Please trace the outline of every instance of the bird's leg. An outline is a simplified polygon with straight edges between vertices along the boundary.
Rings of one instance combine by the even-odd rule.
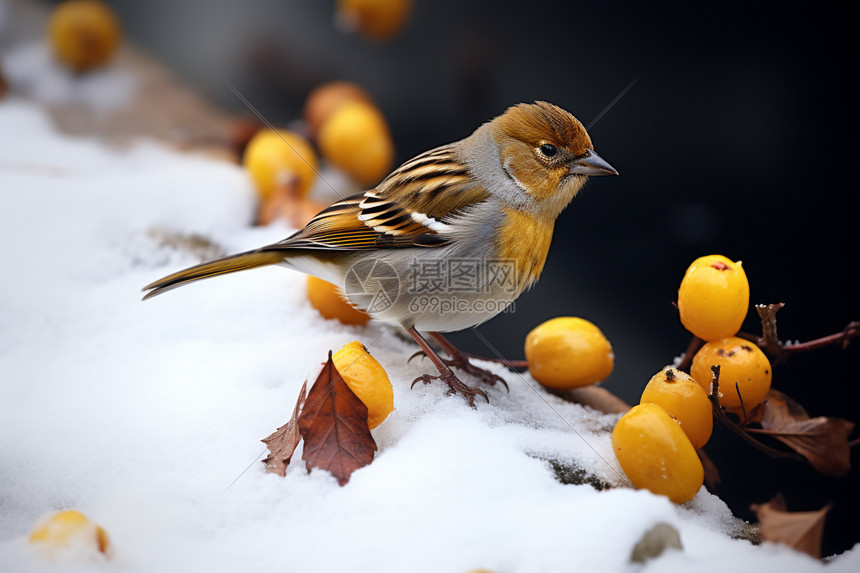
[[[486,393],[479,389],[468,386],[463,383],[459,380],[451,369],[436,353],[421,335],[412,327],[405,329],[421,348],[426,355],[430,359],[440,372],[440,376],[434,376],[425,374],[415,379],[412,384],[413,386],[420,381],[425,384],[429,384],[434,380],[441,380],[447,384],[449,388],[449,394],[459,393],[464,395],[471,407],[476,408],[475,401],[475,396],[481,396],[489,403]]]
[[[497,383],[502,383],[509,392],[509,386],[502,377],[485,369],[473,365],[465,354],[458,349],[439,332],[429,332],[428,334],[442,346],[442,348],[452,357],[449,359],[441,359],[447,366],[456,368],[480,379],[484,382],[493,385]]]

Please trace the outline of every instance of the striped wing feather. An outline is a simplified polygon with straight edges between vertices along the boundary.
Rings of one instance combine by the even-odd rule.
[[[449,239],[445,235],[448,221],[468,206],[484,201],[489,195],[483,188],[477,185],[465,167],[454,159],[451,146],[442,146],[411,159],[394,171],[374,189],[339,201],[315,216],[304,229],[276,246],[282,247],[318,249],[361,250],[382,248],[431,247],[445,245]]]
[[[317,249],[329,251],[372,250],[385,248],[434,247],[447,244],[450,239],[446,234],[449,222],[466,208],[487,199],[488,193],[476,184],[465,168],[454,159],[451,146],[444,146],[425,153],[403,164],[374,189],[338,202],[316,215],[305,228],[283,241],[255,250],[208,262],[172,274],[143,287],[148,292],[144,298],[149,298],[177,287],[206,278],[262,266],[277,264],[302,250]]]

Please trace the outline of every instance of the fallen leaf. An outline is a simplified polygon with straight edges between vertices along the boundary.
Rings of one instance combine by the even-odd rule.
[[[298,419],[306,399],[307,382],[305,381],[300,391],[294,410],[290,419],[286,424],[280,427],[273,433],[261,441],[265,443],[269,451],[269,456],[263,460],[267,472],[274,473],[285,477],[286,469],[301,438],[298,428]]]
[[[771,389],[766,397],[766,401],[762,403],[761,423],[763,428],[780,426],[787,422],[798,420],[805,420],[810,418],[804,407],[799,403],[778,390]]]
[[[773,437],[788,446],[807,459],[816,470],[827,475],[839,477],[845,475],[850,469],[850,447],[848,439],[854,428],[854,423],[840,418],[831,418],[822,416],[811,418],[801,405],[781,392],[771,389],[762,408],[761,423],[762,429],[746,428],[747,432],[764,434]]]
[[[760,523],[760,532],[763,540],[773,542],[786,544],[795,549],[806,553],[816,558],[821,558],[821,543],[825,517],[831,507],[830,503],[819,511],[795,512],[787,512],[785,501],[780,493],[769,502],[764,504],[750,506],[755,513]]]
[[[331,472],[342,486],[346,483],[354,471],[371,463],[377,447],[368,427],[368,409],[343,380],[333,363],[329,351],[329,357],[308,395],[305,406],[298,419],[298,429],[305,443],[302,456],[309,472],[314,468],[320,468]]]

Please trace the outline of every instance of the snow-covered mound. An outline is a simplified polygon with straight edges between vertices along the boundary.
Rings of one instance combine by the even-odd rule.
[[[612,453],[608,432],[616,419],[561,400],[541,390],[530,376],[504,372],[511,391],[490,387],[491,404],[471,410],[462,399],[447,397],[442,386],[409,386],[411,380],[432,368],[428,361],[405,361],[415,348],[381,326],[349,327],[323,319],[306,303],[303,276],[279,269],[264,269],[208,281],[141,303],[143,284],[218,252],[248,249],[286,236],[286,227],[250,228],[254,194],[241,168],[143,142],[122,150],[56,134],[40,110],[19,101],[0,101],[0,235],[4,264],[0,319],[0,572],[58,570],[29,546],[25,536],[43,513],[62,508],[80,509],[108,530],[115,548],[114,560],[72,559],[74,566],[87,571],[361,571],[464,572],[479,566],[501,572],[620,571],[642,567],[629,562],[633,546],[656,522],[667,522],[679,530],[684,551],[669,551],[645,567],[659,571],[815,570],[825,566],[787,548],[732,539],[737,523],[723,503],[704,490],[682,508],[647,492],[561,483],[556,475],[559,465],[596,483],[621,484],[620,469]],[[326,472],[307,473],[298,453],[284,478],[264,472],[262,439],[289,418],[301,384],[333,350],[357,338],[389,371],[395,390],[395,412],[373,432],[379,447],[376,459],[342,487]],[[857,550],[834,560],[826,570],[858,570]]]

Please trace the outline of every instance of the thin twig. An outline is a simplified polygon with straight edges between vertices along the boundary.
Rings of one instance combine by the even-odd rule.
[[[777,334],[776,314],[786,303],[767,304],[758,304],[755,308],[761,319],[762,337],[754,337],[745,333],[737,335],[752,341],[775,357],[775,362],[780,363],[787,359],[791,354],[808,351],[839,343],[842,344],[843,349],[847,348],[849,341],[854,338],[860,336],[860,322],[851,322],[841,332],[797,344],[786,344],[779,341]]]
[[[786,305],[781,302],[780,303],[764,305],[760,303],[754,306],[760,318],[762,327],[762,336],[759,342],[759,346],[781,359],[782,353],[782,346],[779,341],[777,333],[777,328],[776,313]]]
[[[784,353],[789,354],[812,350],[841,342],[843,349],[847,347],[850,340],[860,336],[860,322],[855,321],[848,324],[842,332],[826,336],[801,343],[787,345],[783,345],[782,349]]]
[[[721,422],[729,429],[755,448],[772,457],[777,458],[791,458],[807,462],[809,461],[805,458],[792,452],[788,452],[771,447],[752,437],[745,428],[739,425],[730,419],[723,408],[719,403],[719,383],[720,365],[714,365],[710,367],[713,374],[711,392],[708,397],[711,402],[714,415]]]
[[[691,364],[693,357],[704,344],[704,340],[694,335],[691,340],[686,351],[685,350],[684,356],[680,363],[676,367],[677,370],[687,370]]]

